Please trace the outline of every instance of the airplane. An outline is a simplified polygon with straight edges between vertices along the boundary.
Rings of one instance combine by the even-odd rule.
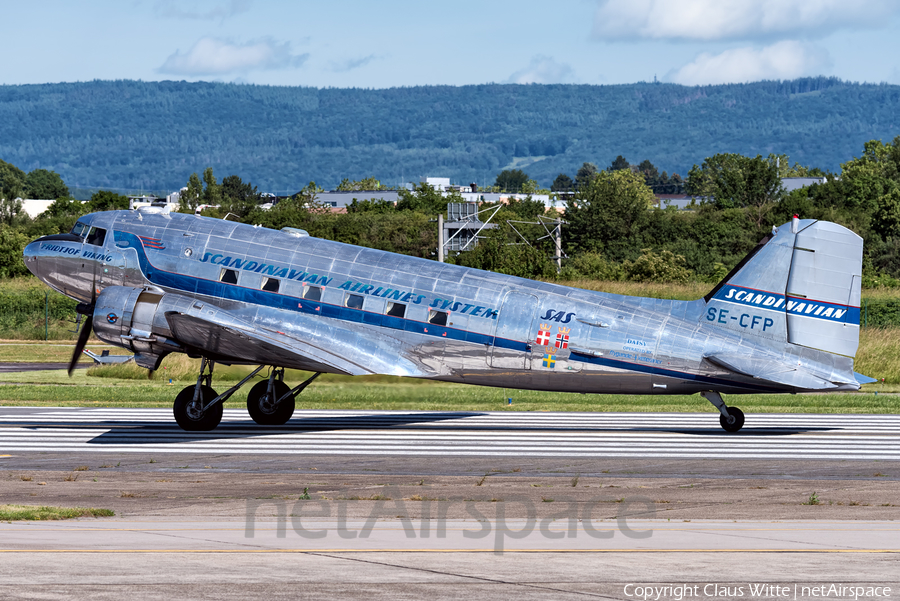
[[[647,395],[700,394],[718,409],[720,425],[728,434],[741,430],[745,420],[742,410],[725,404],[722,394],[854,391],[872,380],[852,370],[859,337],[862,238],[838,224],[797,218],[773,230],[703,299],[683,301],[633,297],[567,287],[315,238],[294,227],[279,230],[169,211],[166,207],[144,207],[133,210],[91,213],[80,218],[70,233],[46,236],[31,242],[23,252],[28,269],[52,288],[80,302],[76,310],[86,317],[73,354],[70,372],[93,330],[99,339],[133,352],[136,364],[155,371],[170,352],[201,359],[199,378],[177,394],[172,408],[176,422],[186,431],[211,431],[221,422],[223,403],[268,365],[270,374],[251,388],[246,402],[250,417],[260,425],[283,425],[293,416],[296,396],[322,373],[357,375],[383,374],[505,388],[563,392]],[[250,375],[220,395],[212,387],[214,363],[258,365]],[[285,367],[313,372],[310,378],[292,389],[284,381]]]

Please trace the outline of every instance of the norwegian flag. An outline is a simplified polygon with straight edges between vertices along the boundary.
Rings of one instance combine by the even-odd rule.
[[[556,348],[563,349],[567,349],[569,341],[569,335],[567,334],[558,333],[556,338],[556,342],[555,344]]]
[[[540,330],[536,337],[536,341],[537,345],[542,346],[546,346],[550,344],[550,333],[544,330]]]

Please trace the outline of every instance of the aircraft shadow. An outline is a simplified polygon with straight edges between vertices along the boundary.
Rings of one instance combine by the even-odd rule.
[[[171,420],[155,422],[139,421],[107,420],[88,423],[64,421],[29,424],[0,422],[0,427],[18,427],[31,430],[59,428],[111,428],[87,442],[95,445],[162,444],[264,437],[276,435],[339,431],[356,431],[399,428],[432,432],[483,432],[487,431],[549,433],[560,432],[621,433],[665,433],[704,437],[736,438],[785,436],[841,430],[840,428],[815,426],[767,427],[746,426],[738,435],[728,434],[717,426],[691,428],[658,426],[608,427],[518,425],[514,424],[494,425],[467,424],[461,419],[487,415],[479,412],[434,412],[430,413],[404,413],[352,416],[303,418],[293,419],[283,426],[261,426],[250,420],[224,422],[213,432],[184,432]]]
[[[436,412],[430,413],[351,416],[328,418],[307,418],[293,419],[283,426],[261,426],[250,420],[224,422],[212,432],[186,432],[170,421],[153,423],[143,422],[127,424],[115,421],[113,429],[90,440],[87,444],[118,444],[179,443],[203,440],[255,438],[271,435],[296,434],[345,430],[363,430],[386,429],[394,427],[414,428],[416,424],[431,423],[487,415],[479,412]],[[466,428],[447,427],[436,429],[458,431]],[[172,437],[170,433],[178,433],[178,437]],[[48,427],[65,427],[54,424]],[[428,426],[429,431],[436,430]]]
[[[717,426],[685,428],[658,426],[612,428],[612,427],[597,428],[578,426],[502,425],[478,425],[457,421],[465,418],[487,415],[479,412],[436,412],[429,413],[303,418],[293,419],[283,426],[261,426],[250,420],[225,422],[212,432],[185,432],[170,421],[150,423],[146,422],[97,422],[93,428],[107,424],[113,429],[90,440],[88,444],[162,444],[264,437],[268,436],[336,431],[357,431],[399,428],[432,432],[483,432],[487,431],[549,433],[558,432],[623,433],[666,433],[705,437],[737,438],[783,436],[840,430],[835,427],[745,427],[739,435],[728,434]],[[42,424],[40,428],[53,427],[66,427],[66,424]]]

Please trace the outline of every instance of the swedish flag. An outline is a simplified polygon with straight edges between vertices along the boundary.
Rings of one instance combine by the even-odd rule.
[[[548,354],[543,355],[543,367],[554,368],[556,360],[555,361],[554,355]]]

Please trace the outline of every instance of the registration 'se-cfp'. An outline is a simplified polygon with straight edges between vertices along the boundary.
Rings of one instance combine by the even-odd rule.
[[[253,386],[246,401],[251,417],[259,424],[285,424],[293,414],[296,395],[320,373],[359,375],[384,374],[508,388],[587,393],[641,394],[701,394],[718,408],[723,429],[736,433],[744,423],[743,412],[724,403],[722,394],[856,390],[871,379],[853,372],[853,358],[858,348],[862,239],[848,229],[830,222],[796,219],[774,230],[705,297],[691,302],[621,296],[566,287],[313,238],[299,228],[276,230],[150,208],[96,213],[82,217],[69,234],[47,236],[30,243],[24,251],[26,266],[52,288],[80,302],[78,310],[86,317],[71,365],[78,359],[92,329],[101,340],[134,351],[137,364],[155,370],[165,356],[175,351],[202,358],[198,382],[183,389],[174,400],[174,417],[184,430],[211,430],[221,422],[222,403],[265,366],[272,366],[269,377]],[[259,365],[244,381],[220,395],[210,387],[214,363]],[[284,383],[284,367],[310,371],[315,375],[293,389]]]

